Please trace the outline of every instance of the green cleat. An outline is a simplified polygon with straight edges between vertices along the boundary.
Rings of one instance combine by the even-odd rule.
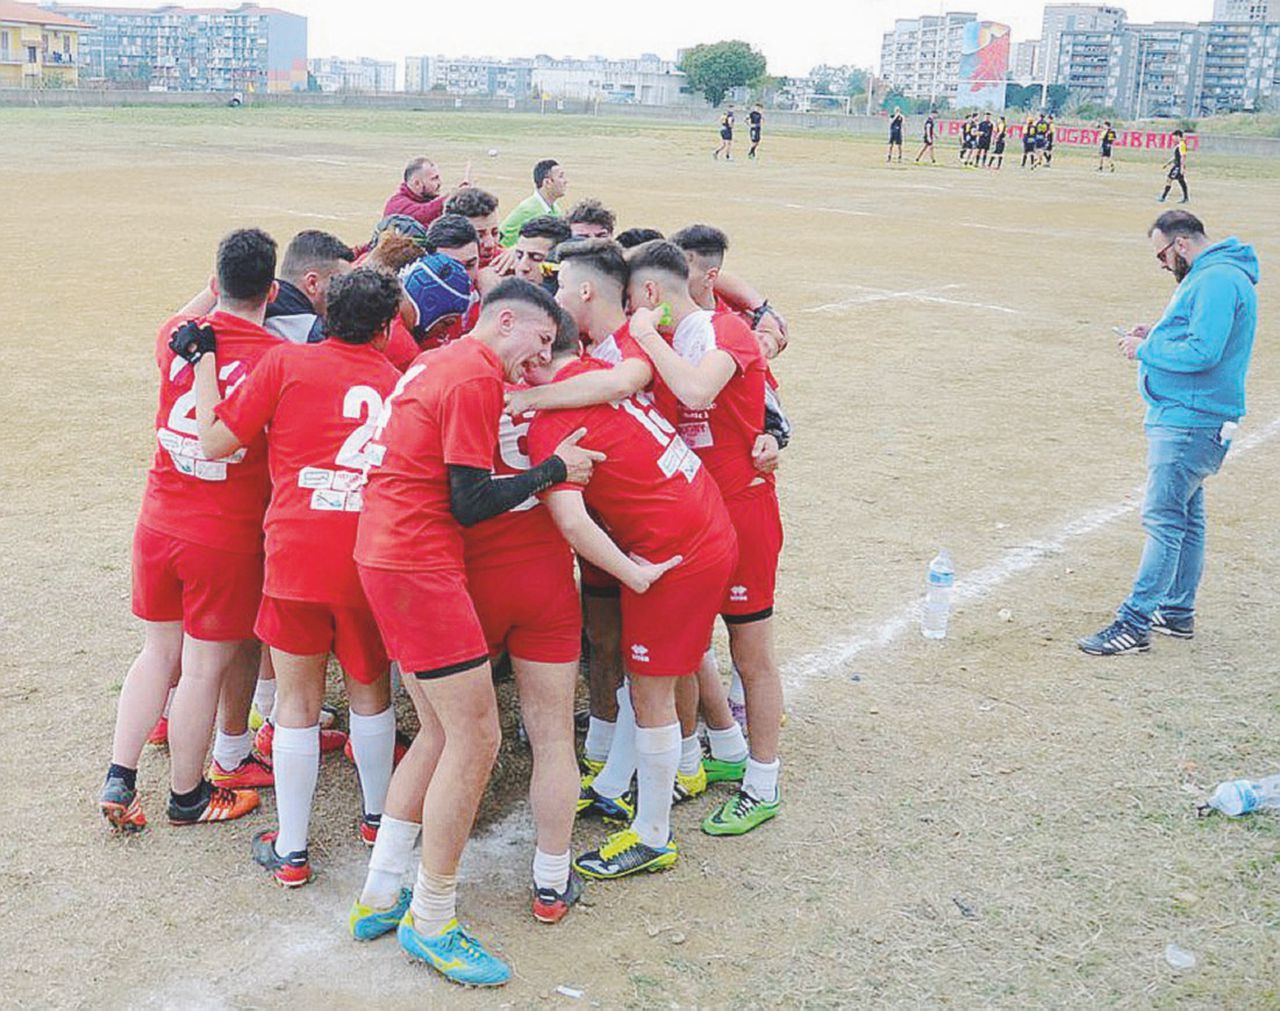
[[[776,816],[780,807],[781,799],[779,790],[777,801],[769,802],[760,801],[740,788],[735,796],[704,820],[701,827],[704,832],[712,836],[743,835]]]
[[[703,764],[708,784],[719,782],[741,782],[745,774],[747,763],[746,757],[739,761],[733,762],[717,759],[713,757],[704,757]]]

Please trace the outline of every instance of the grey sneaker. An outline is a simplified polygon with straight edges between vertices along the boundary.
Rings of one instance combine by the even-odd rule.
[[[1117,619],[1110,625],[1093,635],[1077,640],[1077,647],[1086,654],[1098,656],[1113,656],[1136,652],[1149,652],[1151,642],[1149,633],[1142,633],[1125,621]]]
[[[1156,611],[1152,618],[1152,631],[1170,637],[1182,639],[1190,639],[1194,637],[1194,616],[1179,618],[1164,615],[1161,611]]]

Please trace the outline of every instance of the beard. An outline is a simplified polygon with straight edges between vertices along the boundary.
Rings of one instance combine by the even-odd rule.
[[[1191,266],[1189,262],[1183,257],[1175,252],[1172,259],[1171,271],[1177,282],[1181,283],[1189,273]]]

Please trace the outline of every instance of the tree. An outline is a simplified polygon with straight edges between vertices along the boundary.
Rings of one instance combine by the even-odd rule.
[[[1066,85],[1058,84],[1048,85],[1045,103],[1049,113],[1059,113],[1064,109],[1069,99],[1070,91]]]
[[[903,106],[907,101],[903,92],[896,88],[892,88],[884,97],[880,105],[881,109],[885,111],[892,111],[893,108]]]
[[[710,104],[717,107],[730,89],[751,84],[766,75],[766,57],[746,43],[737,39],[696,46],[686,52],[680,64],[680,69],[687,75],[690,86],[696,91],[702,92]]]

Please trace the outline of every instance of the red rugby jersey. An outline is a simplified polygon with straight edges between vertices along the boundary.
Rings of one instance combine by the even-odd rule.
[[[168,345],[173,331],[192,317],[177,315],[166,321],[157,334],[155,355],[160,374],[159,404],[155,422],[157,449],[147,479],[138,522],[145,527],[187,542],[240,553],[256,553],[262,550],[262,522],[270,491],[265,438],[261,435],[224,459],[208,460],[201,451],[197,426],[193,367],[172,352]],[[223,398],[243,382],[265,354],[280,345],[282,340],[246,319],[217,310],[202,320],[212,326],[217,338],[218,389]]]
[[[250,442],[266,431],[272,493],[265,519],[265,593],[277,598],[359,606],[365,600],[352,557],[361,505],[366,462],[365,445],[372,436],[385,400],[399,380],[399,373],[383,354],[369,345],[353,345],[331,338],[315,345],[281,345],[263,357],[249,378],[215,409],[215,413],[242,442]]]
[[[354,550],[357,562],[375,568],[412,571],[417,570],[463,569],[464,560],[462,529],[450,511],[448,465],[491,469],[503,407],[503,367],[496,353],[476,339],[463,339],[420,355],[399,380],[364,451],[370,465]]]
[[[567,555],[570,550],[547,510],[536,497],[532,496],[513,509],[463,530],[466,566],[470,569],[517,565],[546,556]],[[493,473],[499,478],[517,475],[531,468],[527,435],[535,413],[530,410],[514,418],[503,412],[498,427],[497,449],[493,461]],[[522,388],[514,384],[506,384],[508,391]]]
[[[759,484],[773,485],[775,476],[762,474],[753,467],[752,447],[764,424],[765,361],[753,332],[735,315],[697,311],[682,320],[671,337],[672,348],[686,361],[697,364],[713,349],[729,353],[735,364],[735,372],[707,410],[694,410],[676,401],[676,427],[684,440],[706,464],[726,501]]]
[[[590,482],[582,489],[585,501],[624,552],[633,552],[655,563],[679,554],[685,557],[681,567],[693,570],[718,560],[737,543],[721,495],[699,459],[653,406],[633,396],[616,403],[537,413],[528,432],[530,456],[536,465],[549,457],[564,438],[580,427],[587,430],[579,445],[605,453],[607,459],[595,465]],[[557,376],[557,380],[608,367],[599,361],[579,360],[566,365]]]

